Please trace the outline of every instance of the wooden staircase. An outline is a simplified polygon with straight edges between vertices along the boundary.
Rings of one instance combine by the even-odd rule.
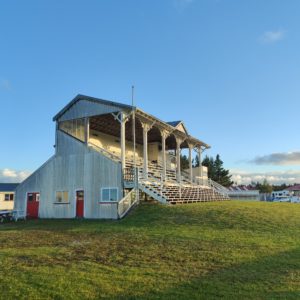
[[[162,181],[162,167],[158,164],[153,162],[149,162],[148,169],[148,176],[146,179],[144,176],[141,162],[136,163],[138,178],[138,185],[140,190],[152,198],[162,203],[177,204],[192,203],[201,202],[230,200],[229,199],[225,188],[212,182],[211,180],[208,180],[209,185],[197,185],[190,182],[187,178],[183,176],[180,185],[176,179],[176,170],[167,170],[167,177],[165,181]],[[130,174],[134,174],[132,162],[128,161],[127,164],[127,169],[132,170]]]
[[[176,204],[215,201],[229,200],[228,192],[227,189],[209,179],[202,183],[202,185],[193,183],[187,177],[186,173],[182,171],[181,182],[177,182],[176,170],[168,169],[166,171],[166,177],[163,181],[162,176],[163,168],[158,162],[150,161],[148,163],[148,174],[147,179],[143,173],[143,159],[137,159],[135,163],[131,160],[126,160],[126,167],[124,175],[124,182],[127,188],[133,188],[135,183],[139,190],[154,199],[162,203]],[[120,159],[106,150],[100,148],[94,145],[89,145],[94,149],[113,160],[119,161]],[[134,164],[136,167],[136,175],[134,171]],[[137,182],[135,177],[137,177]]]

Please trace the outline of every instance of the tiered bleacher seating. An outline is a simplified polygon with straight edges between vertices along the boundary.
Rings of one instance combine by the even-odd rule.
[[[139,183],[144,187],[151,192],[152,196],[156,195],[163,199],[168,203],[172,204],[187,203],[203,202],[212,201],[220,201],[229,199],[227,195],[211,187],[207,186],[201,186],[193,184],[189,181],[190,180],[183,175],[180,185],[176,179],[176,171],[168,169],[166,172],[167,173],[167,177],[163,184],[161,184],[162,172],[162,166],[155,162],[149,162],[148,167],[148,178],[144,178],[142,167],[142,161],[140,160],[136,162],[136,165],[139,169]],[[127,161],[127,168],[133,168],[133,161]]]

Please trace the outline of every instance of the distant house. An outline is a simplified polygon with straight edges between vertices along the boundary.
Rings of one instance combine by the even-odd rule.
[[[228,196],[223,194],[222,187],[218,186],[207,178],[206,168],[198,168],[196,172],[192,166],[192,151],[197,152],[200,162],[202,153],[209,145],[189,134],[182,121],[166,122],[135,107],[119,103],[82,95],[78,95],[53,118],[56,124],[55,154],[43,165],[18,186],[16,193],[15,210],[26,213],[27,217],[36,218],[72,218],[76,217],[117,219],[125,215],[138,200],[139,195],[151,198],[165,204],[188,203],[204,201],[227,200]],[[188,156],[189,166],[188,170],[182,171],[180,155],[182,149],[186,149],[190,152]]]
[[[0,183],[0,210],[12,210],[14,206],[15,191],[18,185],[18,183]]]
[[[244,199],[247,200],[259,200],[259,190],[257,190],[253,187],[250,184],[249,186],[241,185],[237,186],[236,184],[236,186],[232,186],[228,188],[229,192],[228,194],[230,198]]]
[[[284,190],[291,192],[292,192],[294,196],[300,196],[300,184],[296,184],[294,185],[289,187]]]

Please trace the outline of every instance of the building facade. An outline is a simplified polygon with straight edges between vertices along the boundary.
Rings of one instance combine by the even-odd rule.
[[[222,195],[212,187],[205,175],[205,168],[201,168],[196,172],[192,165],[192,152],[196,151],[201,159],[202,152],[210,146],[205,143],[189,135],[182,121],[172,122],[165,122],[137,108],[123,104],[82,95],[78,95],[53,118],[56,123],[56,130],[55,153],[49,160],[17,187],[15,210],[26,212],[28,217],[53,218],[72,218],[76,217],[95,218],[109,218],[116,219],[131,207],[133,193],[137,199],[140,195],[147,195],[163,203],[182,203],[198,201],[209,201],[213,193],[214,199],[223,200]],[[180,165],[180,153],[186,147],[189,152],[189,169],[183,171]]]
[[[17,183],[0,183],[0,211],[3,210],[13,210],[14,204],[15,195],[15,191],[18,185]]]

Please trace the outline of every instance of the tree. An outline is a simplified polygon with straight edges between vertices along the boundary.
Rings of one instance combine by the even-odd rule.
[[[206,156],[202,162],[202,166],[206,166],[208,170],[208,177],[222,185],[226,187],[228,187],[234,183],[231,180],[231,175],[229,174],[229,170],[224,169],[223,166],[223,162],[221,159],[219,154],[215,158]],[[196,164],[198,160],[198,164],[199,166],[199,160],[196,156]]]
[[[206,166],[208,170],[208,177],[214,180],[213,178],[215,178],[215,165],[213,157],[210,157],[206,156],[202,162],[202,166]]]
[[[258,186],[257,186],[261,194],[262,193],[271,193],[273,191],[273,187],[270,185],[266,179],[265,178],[262,184],[258,183]]]
[[[180,158],[180,162],[181,170],[189,169],[189,161],[186,155],[181,155]]]
[[[214,171],[215,173],[213,174],[214,178],[212,178],[213,180],[226,187],[228,187],[232,185],[233,183],[231,180],[232,175],[229,175],[229,170],[224,169],[223,166],[223,162],[220,158],[220,156],[218,153],[214,162]]]

